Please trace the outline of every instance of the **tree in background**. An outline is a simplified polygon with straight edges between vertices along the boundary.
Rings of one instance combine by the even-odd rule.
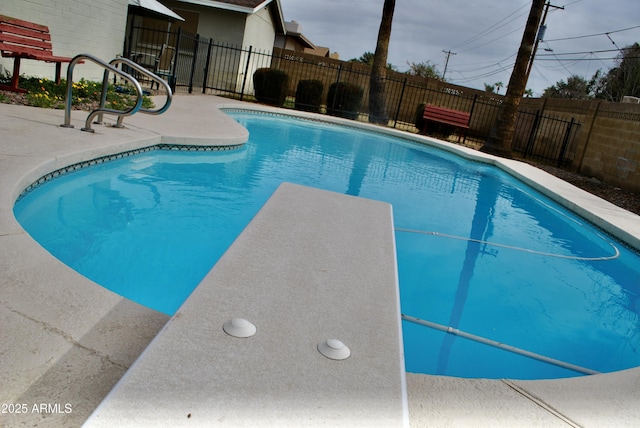
[[[618,102],[625,96],[629,96],[640,97],[640,46],[637,42],[632,45],[622,49],[616,60],[617,66],[613,68],[605,75],[601,77],[594,75],[594,91],[596,97]]]
[[[493,84],[492,85],[484,83],[484,88],[485,92],[492,93],[496,93],[496,88],[497,88],[499,84],[501,88],[504,85],[500,82]],[[534,94],[533,90],[529,88],[524,91],[524,95],[527,97],[532,97],[535,95]]]
[[[542,97],[551,98],[576,99],[576,100],[589,99],[593,98],[591,91],[591,83],[582,77],[577,75],[573,75],[567,79],[566,83],[562,79],[554,85],[545,89]]]
[[[612,68],[605,74],[599,69],[588,82],[584,77],[576,75],[570,76],[566,82],[562,80],[544,90],[543,97],[575,99],[604,99],[614,102],[620,102],[624,96],[640,97],[640,45],[636,43],[622,49],[616,60],[616,66]]]
[[[373,65],[374,53],[370,52],[365,52],[358,58],[353,58],[348,61],[351,62],[358,62],[363,63],[369,65]]]
[[[395,6],[395,0],[384,0],[382,17],[372,66],[369,91],[369,121],[373,123],[384,124],[388,124],[388,116],[386,110],[385,81],[386,76],[388,49],[391,32],[392,23]]]
[[[370,52],[365,52],[358,58],[353,58],[348,61],[349,62],[356,62],[366,64],[372,67],[374,58],[374,53]],[[387,62],[387,66],[386,66],[388,70],[395,70],[395,66]]]
[[[500,107],[496,126],[492,129],[489,138],[480,150],[484,152],[510,158],[512,157],[512,145],[517,111],[525,90],[527,82],[527,71],[541,18],[546,0],[533,0],[521,43],[517,54],[515,64],[510,79],[504,101]]]
[[[444,80],[434,64],[431,64],[429,61],[420,63],[408,62],[409,70],[405,73],[407,74],[416,76],[420,76],[424,78],[431,79]]]

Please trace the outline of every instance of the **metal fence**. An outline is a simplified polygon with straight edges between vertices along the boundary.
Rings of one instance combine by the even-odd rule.
[[[280,69],[288,75],[287,102],[284,107],[293,107],[299,82],[305,80],[320,80],[323,84],[321,113],[334,110],[336,106],[326,106],[330,85],[339,82],[346,82],[360,87],[363,92],[362,102],[355,117],[366,122],[368,118],[368,93],[371,69],[365,64],[342,61],[274,48],[273,51],[263,51],[226,44],[181,31],[171,32],[131,26],[125,48],[126,56],[155,71],[161,70],[175,90],[232,96],[241,99],[254,99],[253,73],[260,68]],[[387,110],[389,126],[414,129],[421,105],[428,104],[469,112],[471,116],[467,138],[481,142],[486,140],[495,124],[504,97],[431,79],[426,79],[388,70],[385,82]],[[580,126],[574,118],[556,117],[521,108],[518,113],[512,150],[523,157],[554,163],[560,166],[570,163],[575,153],[575,142]]]

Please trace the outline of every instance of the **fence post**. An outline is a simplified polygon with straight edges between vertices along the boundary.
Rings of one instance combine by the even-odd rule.
[[[179,54],[182,38],[182,28],[178,27],[176,42],[176,46],[175,57],[173,62],[173,66],[171,75],[173,76],[170,83],[171,88],[174,94],[175,93],[177,84],[177,70]]]
[[[133,44],[134,30],[135,27],[133,21],[130,28],[127,48],[127,52],[124,52],[124,56],[127,58],[131,59],[131,53],[133,49],[132,48]]]
[[[336,80],[336,84],[340,82],[341,73],[342,69],[342,64],[338,64],[338,70]],[[335,109],[336,97],[334,92],[334,97],[333,97],[331,109],[335,111]]]
[[[541,115],[540,110],[536,110],[536,114],[533,125],[531,130],[523,156],[525,158],[527,157],[530,152],[535,141],[535,139],[537,132],[540,120]]]
[[[204,94],[206,93],[207,85],[209,71],[209,67],[211,56],[212,44],[212,40],[210,37],[208,45],[207,56],[204,73],[202,93]]]
[[[198,48],[199,48],[199,41],[200,35],[196,33],[195,40],[195,46],[193,52],[193,56],[191,69],[189,82],[188,93],[192,94],[193,88],[193,83],[196,65]]]
[[[469,123],[471,122],[471,119],[473,115],[473,111],[474,112],[477,100],[478,94],[474,94],[474,95],[471,107],[469,114],[470,114],[470,118]]]
[[[252,51],[252,46],[249,46],[249,48],[244,72],[243,81],[240,97],[240,101],[244,100],[243,99],[244,94],[246,85],[246,81],[248,73],[249,67]]]
[[[573,127],[575,123],[575,118],[572,118],[570,122],[567,127],[561,148],[558,160],[557,166],[560,167],[562,164],[566,151],[572,130]]]
[[[407,78],[404,78],[401,92],[400,97],[396,111],[396,112],[394,120],[394,128],[396,128],[400,110],[402,103],[404,95],[407,82]]]

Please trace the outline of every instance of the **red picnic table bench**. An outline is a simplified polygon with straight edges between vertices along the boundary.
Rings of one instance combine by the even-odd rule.
[[[42,25],[6,16],[0,14],[0,51],[3,57],[14,57],[13,72],[10,86],[4,85],[0,85],[0,89],[8,90],[16,92],[27,92],[18,86],[20,71],[20,62],[22,58],[42,61],[56,64],[55,80],[56,84],[60,84],[61,64],[70,62],[72,58],[56,56],[53,55],[52,48],[51,37],[47,26]]]
[[[423,129],[423,133],[426,133],[427,127],[429,121],[443,124],[455,127],[457,129],[461,129],[462,133],[458,133],[458,142],[460,139],[460,134],[466,139],[466,130],[469,129],[470,113],[456,110],[427,104],[424,109],[423,116],[424,122]]]

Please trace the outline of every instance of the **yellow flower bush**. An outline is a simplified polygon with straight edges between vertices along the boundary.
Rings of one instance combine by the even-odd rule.
[[[67,85],[65,80],[61,81],[60,85],[56,85],[54,81],[44,78],[29,78],[21,77],[19,86],[27,90],[26,101],[29,105],[46,108],[56,108],[61,109],[65,107]],[[93,109],[99,106],[102,89],[102,82],[95,82],[82,79],[72,84],[72,103],[76,108]],[[124,86],[115,86],[111,84],[108,87],[105,107],[114,109],[125,110],[135,104],[135,91],[130,87]],[[144,95],[142,104],[144,108],[154,108],[153,103],[149,97]],[[0,77],[0,83],[8,83],[9,76]],[[8,102],[8,98],[0,96],[0,102]]]

